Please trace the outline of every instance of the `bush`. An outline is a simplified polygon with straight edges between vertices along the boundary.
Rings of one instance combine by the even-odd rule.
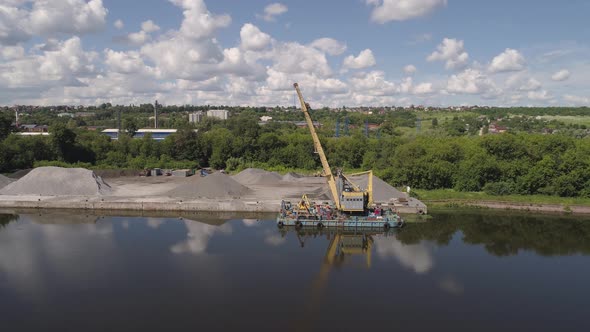
[[[500,196],[514,194],[516,189],[515,188],[515,184],[511,182],[491,182],[493,183],[488,183],[483,187],[483,191],[487,194],[496,196]]]

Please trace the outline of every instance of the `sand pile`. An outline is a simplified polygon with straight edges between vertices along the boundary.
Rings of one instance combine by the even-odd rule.
[[[406,195],[384,181],[377,177],[373,175],[373,198],[374,202],[379,203],[385,203],[389,202],[393,198],[397,198],[406,197]],[[350,180],[363,189],[367,188],[368,182],[368,174],[366,175],[349,177]]]
[[[14,180],[7,177],[3,175],[0,175],[0,189],[13,182]]]
[[[194,198],[198,197],[209,198],[220,198],[239,197],[249,192],[249,188],[241,184],[228,175],[221,173],[214,173],[204,177],[195,176],[191,178],[185,183],[166,193],[167,196],[172,197],[179,197]]]
[[[297,181],[303,177],[303,175],[297,173],[291,172],[289,172],[282,177],[282,180],[285,181],[290,182]]]
[[[105,195],[111,193],[111,187],[92,171],[87,169],[77,168],[41,167],[33,170],[17,181],[11,183],[0,190],[0,194],[7,195],[31,195],[54,196],[76,196]]]
[[[275,172],[269,172],[261,169],[249,168],[232,177],[233,179],[240,183],[244,185],[276,185],[280,184],[283,179],[281,175]]]

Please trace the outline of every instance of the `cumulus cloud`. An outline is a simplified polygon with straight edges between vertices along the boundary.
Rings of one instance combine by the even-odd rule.
[[[105,24],[105,19],[108,12],[103,5],[102,0],[92,0],[88,1],[80,0],[40,0],[34,2],[30,16],[31,27],[34,33],[41,34],[46,34],[65,33],[80,34],[94,32],[101,30]]]
[[[451,93],[466,94],[479,94],[485,97],[492,98],[499,95],[501,91],[492,80],[480,71],[478,70],[469,68],[458,74],[453,75],[448,79],[447,86],[447,91]]]
[[[318,49],[325,52],[330,55],[335,56],[339,55],[345,52],[347,48],[347,45],[336,40],[331,38],[321,38],[313,41],[310,46]]]
[[[437,50],[427,57],[427,61],[431,62],[438,61],[444,61],[447,63],[445,65],[446,69],[459,69],[464,68],[467,64],[469,59],[469,55],[464,49],[464,44],[463,40],[452,39],[448,38],[444,38],[441,44],[437,46]]]
[[[430,94],[434,92],[433,84],[431,83],[420,83],[413,88],[413,93],[419,95],[421,95]]]
[[[124,28],[124,24],[122,20],[119,19],[117,20],[113,23],[113,25],[116,29],[120,29],[119,30]]]
[[[264,33],[257,27],[250,23],[246,23],[241,29],[240,33],[241,43],[242,47],[246,50],[251,50],[255,51],[264,49],[271,42],[271,38],[268,34]]]
[[[373,53],[370,49],[366,49],[361,51],[357,57],[352,56],[352,55],[345,58],[343,64],[343,69],[362,69],[374,66],[376,63]]]
[[[152,21],[153,20],[150,20],[142,22],[141,27],[142,31],[147,32],[145,33],[150,33],[161,30],[159,29],[161,28]]]
[[[276,21],[276,17],[281,15],[287,12],[289,8],[285,5],[281,3],[273,3],[268,5],[267,5],[264,10],[264,14],[260,16],[266,21],[271,22]]]
[[[405,73],[409,75],[414,74],[417,70],[417,68],[413,65],[410,64],[410,65],[405,66],[403,69],[404,73]]]
[[[185,37],[198,40],[207,38],[212,36],[217,29],[227,27],[231,22],[231,18],[228,14],[218,15],[212,14],[207,8],[203,0],[169,0],[174,4],[184,9],[183,13],[184,17],[181,26],[180,31]]]
[[[574,95],[567,94],[563,96],[564,100],[572,105],[579,106],[590,106],[590,98],[586,97],[582,97]]]
[[[551,78],[554,81],[564,81],[570,78],[570,71],[566,69],[562,69],[552,75]]]
[[[437,8],[446,6],[448,0],[366,0],[367,4],[374,7],[371,16],[372,21],[382,24],[392,21],[403,21],[423,16],[432,12]]]
[[[513,49],[507,48],[504,52],[494,57],[489,67],[489,71],[493,73],[515,71],[519,71],[523,70],[526,66],[526,61],[523,55],[518,51]]]
[[[552,97],[547,90],[541,90],[539,91],[529,91],[527,95],[528,99],[535,100],[540,100],[542,101],[551,99]]]

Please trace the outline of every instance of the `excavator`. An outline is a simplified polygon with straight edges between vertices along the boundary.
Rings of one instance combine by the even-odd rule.
[[[294,87],[297,93],[305,119],[313,140],[314,150],[319,156],[322,166],[322,176],[326,178],[333,200],[333,205],[319,204],[313,204],[305,194],[295,207],[283,200],[277,222],[278,227],[289,226],[303,227],[312,226],[319,228],[326,227],[344,227],[367,228],[382,227],[386,229],[393,227],[401,227],[404,223],[400,216],[388,210],[373,206],[373,176],[372,171],[353,174],[349,176],[362,175],[368,175],[367,188],[361,188],[353,182],[339,168],[334,175],[329,164],[311,118],[309,104],[305,102],[298,83],[294,83]]]

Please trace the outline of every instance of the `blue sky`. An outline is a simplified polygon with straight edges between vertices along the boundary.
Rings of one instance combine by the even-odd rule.
[[[418,104],[437,106],[474,104],[507,106],[520,105],[590,105],[590,26],[585,21],[590,10],[590,2],[581,0],[555,1],[380,0],[326,1],[134,0],[3,0],[0,7],[0,105],[25,104],[95,104],[105,102],[124,104],[147,102],[157,98],[167,104],[292,105],[292,82],[299,81],[307,98],[316,105],[337,106],[374,106]]]

